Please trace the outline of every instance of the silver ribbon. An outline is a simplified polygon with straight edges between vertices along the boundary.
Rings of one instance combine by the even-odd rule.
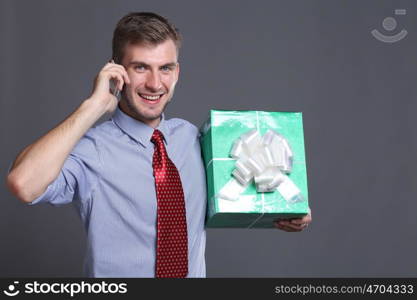
[[[280,134],[270,129],[261,137],[258,131],[254,129],[241,135],[234,143],[230,153],[231,158],[236,159],[235,168],[232,173],[233,178],[219,191],[218,196],[220,198],[233,201],[238,200],[239,196],[253,180],[255,183],[257,192],[273,192],[277,189],[285,200],[291,203],[303,201],[304,199],[299,189],[286,174],[288,174],[292,171],[293,159],[293,153],[287,140]]]

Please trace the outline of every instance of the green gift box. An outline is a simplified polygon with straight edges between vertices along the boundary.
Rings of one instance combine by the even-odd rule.
[[[201,143],[206,172],[208,201],[206,223],[207,227],[261,228],[272,228],[274,220],[280,218],[290,218],[301,217],[309,212],[306,168],[302,116],[302,112],[276,112],[254,111],[233,111],[211,110],[209,119],[201,128]],[[292,169],[290,173],[286,175],[298,189],[302,196],[301,200],[296,202],[287,201],[277,189],[270,192],[258,192],[253,181],[241,192],[235,201],[219,198],[219,193],[233,178],[232,173],[235,168],[236,159],[230,157],[230,153],[234,143],[241,135],[255,129],[262,136],[270,129],[279,134],[286,139],[292,151],[293,156]]]

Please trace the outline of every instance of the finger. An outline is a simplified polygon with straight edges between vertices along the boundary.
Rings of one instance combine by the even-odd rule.
[[[117,89],[121,91],[123,87],[124,83],[123,76],[119,73],[116,71],[106,71],[108,77],[106,77],[110,80],[114,80],[116,81],[115,85]]]
[[[301,218],[297,218],[291,219],[291,223],[294,224],[307,224],[311,222],[312,220],[311,215],[309,214],[307,215],[306,215]]]
[[[118,91],[122,91],[124,83],[123,77],[119,74],[117,76],[117,89]]]
[[[288,223],[288,227],[289,226],[302,230],[307,227],[310,222],[307,221],[303,219],[293,219]]]
[[[122,74],[124,78],[126,83],[129,84],[130,84],[130,79],[126,70],[123,66],[121,66]]]
[[[114,66],[120,68],[120,70],[124,73],[126,82],[130,84],[130,80],[128,76],[127,72],[123,65],[115,63],[114,59],[112,59],[110,60],[108,65],[110,66]]]
[[[305,222],[305,220],[301,218],[297,218],[295,219],[291,219],[290,222],[291,224],[300,225],[304,224]]]
[[[277,223],[279,224],[285,227],[286,227],[299,231],[303,229],[306,225],[308,223],[299,223],[294,224],[293,221],[297,220],[297,222],[300,220],[298,219],[294,219],[292,220],[281,220]]]
[[[106,70],[115,65],[115,64],[111,62],[107,62],[102,68],[102,71]]]
[[[280,223],[275,223],[275,227],[279,229],[283,230],[287,232],[298,232],[302,230],[300,229],[295,229],[284,225],[278,224]]]
[[[102,70],[108,70],[110,68],[120,68],[124,69],[125,68],[121,65],[115,64],[114,62],[110,61],[108,62],[103,66]]]
[[[284,225],[287,227],[297,231],[302,231],[300,230],[304,229],[305,225],[303,224],[295,224],[289,223],[288,225]]]
[[[289,224],[290,224],[290,220],[286,219],[279,219],[275,221],[277,223],[281,225],[286,226]]]
[[[279,229],[284,230],[285,226],[282,225],[278,223],[274,223],[274,226]]]
[[[124,78],[124,82],[125,82],[128,84],[130,84],[130,79],[125,69],[122,65],[119,65],[111,63],[107,65],[103,68],[103,71],[116,71],[120,73]]]
[[[311,213],[309,213],[302,218],[303,219],[307,222],[311,222],[312,220],[312,218]]]
[[[288,222],[293,225],[300,226],[305,226],[309,224],[311,222],[307,219],[301,218],[297,219],[293,219],[289,221],[291,222]]]

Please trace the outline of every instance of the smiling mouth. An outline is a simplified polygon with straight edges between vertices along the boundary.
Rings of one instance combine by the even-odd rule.
[[[161,99],[164,94],[153,95],[149,95],[138,93],[137,93],[139,96],[140,97],[146,101],[146,102],[151,103],[156,103]]]

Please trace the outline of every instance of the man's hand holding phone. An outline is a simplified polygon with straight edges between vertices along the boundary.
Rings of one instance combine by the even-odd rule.
[[[90,100],[98,105],[100,109],[104,109],[104,113],[110,112],[111,114],[115,109],[118,102],[118,98],[122,89],[125,84],[130,84],[130,80],[126,71],[123,66],[116,63],[112,60],[104,66],[95,78],[93,91],[91,97],[90,95]]]

